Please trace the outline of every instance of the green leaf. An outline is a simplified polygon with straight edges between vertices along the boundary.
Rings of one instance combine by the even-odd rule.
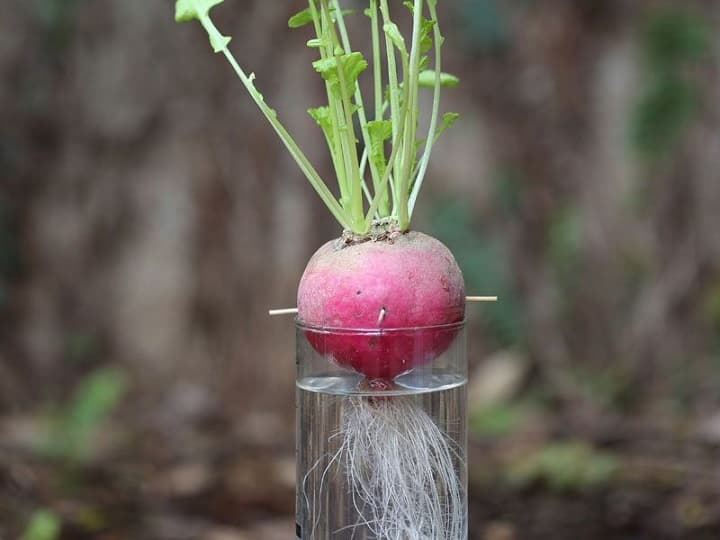
[[[291,28],[299,28],[313,22],[313,18],[311,10],[309,8],[305,8],[305,9],[293,15],[288,21],[288,26]]]
[[[420,52],[422,53],[426,52],[432,48],[433,44],[433,33],[436,21],[423,17],[421,22],[420,43]]]
[[[486,436],[497,437],[504,437],[510,434],[521,426],[528,418],[529,412],[526,406],[518,404],[508,403],[495,403],[497,404],[488,405],[472,412],[469,421],[470,429],[475,433]]]
[[[288,21],[288,26],[293,29],[305,26],[313,22],[312,12],[309,7],[292,16]],[[350,9],[346,9],[341,11],[344,16],[353,14],[354,10]],[[335,21],[336,17],[334,16],[335,10],[332,6],[330,9],[331,18]]]
[[[175,18],[177,22],[188,22],[196,19],[200,21],[206,29],[212,47],[215,53],[225,50],[231,41],[230,37],[222,35],[208,20],[210,10],[225,0],[177,0]]]
[[[122,373],[114,369],[108,368],[97,370],[86,377],[81,383],[72,400],[49,427],[45,440],[39,441],[38,452],[49,456],[62,458],[71,461],[80,462],[88,458],[92,450],[93,437],[120,402],[126,389],[126,380]]]
[[[196,19],[198,20],[208,15],[210,10],[217,5],[221,4],[225,0],[177,0],[176,5],[175,18],[176,22],[188,22]]]
[[[430,88],[434,88],[436,79],[436,72],[433,70],[425,70],[420,73],[419,78],[419,83],[420,87]],[[440,82],[441,86],[451,88],[459,86],[460,80],[458,77],[448,73],[440,73]]]
[[[338,67],[339,64],[343,72],[343,78],[345,85],[346,95],[353,95],[359,75],[368,67],[368,63],[360,52],[353,52],[351,53],[318,60],[313,63],[313,67],[325,80],[329,82],[332,90],[338,97],[342,95]]]
[[[677,76],[664,76],[653,82],[636,104],[631,121],[631,141],[635,149],[644,157],[653,159],[672,153],[688,128],[696,118],[699,110],[699,93],[693,83],[688,82]]]
[[[427,55],[422,55],[420,59],[419,65],[419,69],[421,73],[427,69],[429,65],[429,59]]]
[[[444,114],[440,125],[436,131],[435,136],[434,142],[436,142],[444,132],[448,129],[460,118],[460,114],[451,112]]]
[[[27,527],[20,540],[55,540],[60,536],[61,523],[57,516],[52,512],[45,510],[37,510],[31,517]]]
[[[392,135],[392,122],[389,120],[378,120],[368,122],[366,126],[370,142],[369,158],[376,168],[380,177],[384,176],[387,166],[385,154],[385,141],[391,139]]]
[[[690,62],[703,58],[709,51],[711,42],[712,30],[705,20],[701,18],[694,12],[685,8],[663,8],[651,14],[644,33],[642,46],[644,56],[651,68],[661,72],[680,67]]]
[[[385,33],[389,38],[393,44],[395,48],[397,48],[404,57],[408,56],[407,48],[403,37],[398,27],[395,23],[387,23],[382,27]]]
[[[327,140],[329,148],[333,148],[334,144],[333,130],[333,126],[329,107],[325,106],[324,107],[312,108],[308,110],[308,114],[315,120],[322,130]]]
[[[523,486],[539,481],[544,482],[550,488],[559,492],[572,492],[609,484],[619,470],[619,462],[615,455],[598,449],[584,442],[573,441],[550,443],[528,455],[519,456],[510,463],[506,471],[507,480],[516,485]]]

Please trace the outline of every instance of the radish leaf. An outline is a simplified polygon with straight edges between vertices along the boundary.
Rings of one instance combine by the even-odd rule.
[[[231,40],[230,37],[222,35],[209,21],[209,13],[212,8],[225,0],[177,0],[175,18],[177,22],[188,22],[196,19],[200,21],[207,31],[211,45],[215,53],[221,52],[226,49]]]
[[[327,140],[329,148],[333,148],[334,146],[333,124],[330,112],[329,107],[325,106],[324,107],[312,108],[308,110],[308,114],[314,119],[323,132]]]
[[[446,130],[448,129],[459,119],[460,115],[459,113],[454,113],[450,112],[444,114],[442,119],[441,124],[438,128],[435,134],[433,143],[437,141]]]
[[[299,28],[313,22],[313,18],[311,10],[307,8],[290,17],[287,25],[291,28]]]
[[[433,70],[425,70],[419,74],[419,83],[420,87],[431,88],[435,87],[436,77],[436,72]],[[440,83],[442,87],[448,87],[450,88],[458,86],[460,79],[452,74],[446,73],[440,73]]]
[[[307,8],[302,10],[291,17],[288,21],[288,26],[293,29],[305,26],[314,22],[311,8]],[[342,15],[349,15],[354,13],[354,10],[348,9],[342,11]],[[331,16],[335,21],[336,17],[335,15],[336,11],[333,7],[329,9]]]
[[[391,139],[392,135],[392,122],[389,120],[375,120],[367,123],[367,129],[370,141],[370,145],[369,158],[376,168],[380,176],[384,176],[387,165],[385,154],[385,141]]]
[[[221,4],[225,0],[177,0],[176,7],[175,18],[176,22],[187,22],[207,16],[210,10],[217,5]]]
[[[340,77],[338,71],[338,65],[341,66],[346,95],[353,95],[357,81],[360,74],[368,67],[368,63],[360,52],[351,52],[353,53],[321,59],[314,62],[313,66],[330,85],[336,96],[342,97],[342,90],[340,86]]]

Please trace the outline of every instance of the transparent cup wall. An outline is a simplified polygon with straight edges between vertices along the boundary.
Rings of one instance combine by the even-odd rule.
[[[296,326],[297,350],[297,538],[318,540],[335,539],[356,540],[394,538],[414,538],[432,540],[463,540],[467,538],[466,401],[467,365],[464,322],[443,326],[385,330],[353,330],[310,327],[298,322]]]

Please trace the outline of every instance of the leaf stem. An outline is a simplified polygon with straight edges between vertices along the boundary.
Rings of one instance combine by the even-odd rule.
[[[353,229],[364,226],[364,216],[362,184],[359,174],[359,161],[357,153],[357,145],[352,117],[353,113],[352,103],[348,92],[345,75],[344,62],[350,51],[339,50],[340,44],[327,0],[321,0],[321,5],[329,36],[333,45],[333,55],[335,59],[340,89],[342,118],[340,125],[341,135],[343,142],[345,161],[347,172],[350,214],[353,224]]]
[[[363,97],[359,83],[355,84],[355,101],[358,108],[358,117],[363,138],[363,143],[366,149],[370,147],[370,139],[367,127],[367,118],[365,110]],[[338,0],[332,0],[335,11],[339,31],[343,47],[346,53],[351,52],[351,46],[341,7]],[[374,188],[376,191],[380,180],[378,171],[374,164],[370,161],[370,170]],[[359,175],[363,190],[367,193],[368,188],[365,182],[364,168],[362,168]]]
[[[276,112],[266,104],[262,95],[255,87],[253,82],[254,76],[246,75],[228,48],[224,46],[221,51],[246,88],[252,98],[278,135],[293,158],[330,211],[339,223],[346,228],[350,228],[350,220],[345,210],[342,208],[316,170],[291,136],[277,118]],[[199,18],[201,23],[210,36],[220,33],[208,15],[204,15]]]
[[[434,29],[435,77],[431,118],[428,135],[425,146],[424,152],[420,161],[419,169],[410,195],[409,204],[409,216],[412,217],[416,202],[426,174],[433,145],[436,141],[435,133],[437,128],[437,123],[439,115],[439,108],[441,88],[442,62],[442,58],[441,51],[444,39],[441,33],[438,20],[436,2],[432,0],[428,0],[427,3]]]
[[[382,120],[384,116],[383,101],[383,81],[381,55],[378,9],[378,0],[370,0],[371,35],[373,56],[374,101],[375,103],[374,120],[378,121]],[[382,218],[390,215],[389,201],[386,192],[382,198],[379,205],[379,214]],[[374,187],[376,194],[380,187],[380,179],[373,175]]]
[[[405,120],[404,143],[404,153],[402,159],[402,170],[399,180],[399,200],[398,217],[400,230],[407,230],[410,224],[408,201],[410,189],[410,181],[415,153],[415,139],[417,128],[417,106],[419,83],[420,46],[420,35],[423,6],[423,0],[415,0],[413,12],[413,31],[408,74],[404,81],[406,100],[405,106],[410,111]]]
[[[328,140],[331,156],[337,179],[338,187],[340,191],[340,203],[345,210],[347,210],[350,198],[347,187],[348,181],[341,136],[339,125],[340,127],[338,104],[332,91],[329,82],[325,81],[326,92],[328,100],[328,111],[332,118],[331,124],[332,128],[332,141]],[[326,37],[323,22],[314,0],[309,0],[309,6],[316,34],[320,40]],[[333,48],[330,44],[327,48],[319,47],[321,60],[333,55]]]
[[[392,126],[393,140],[392,161],[397,160],[396,144],[399,144],[398,134],[401,129],[399,118],[402,115],[398,97],[399,89],[396,63],[395,48],[387,32],[385,32],[385,38],[387,61],[389,91],[390,111]],[[380,8],[384,25],[392,24],[389,11],[387,0],[380,0]],[[398,197],[397,190],[393,189],[393,206],[392,215],[397,215],[398,207]]]

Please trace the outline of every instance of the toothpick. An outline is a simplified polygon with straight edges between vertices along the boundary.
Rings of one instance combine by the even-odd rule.
[[[466,296],[466,302],[474,303],[477,302],[498,302],[498,296]],[[289,315],[298,313],[298,308],[284,308],[282,309],[272,309],[268,312],[270,316]],[[386,310],[384,308],[380,311],[380,315],[378,319],[378,324],[383,320],[386,314]]]
[[[268,312],[270,316],[287,315],[293,314],[297,314],[299,309],[295,308],[285,308],[283,309],[272,309]]]

